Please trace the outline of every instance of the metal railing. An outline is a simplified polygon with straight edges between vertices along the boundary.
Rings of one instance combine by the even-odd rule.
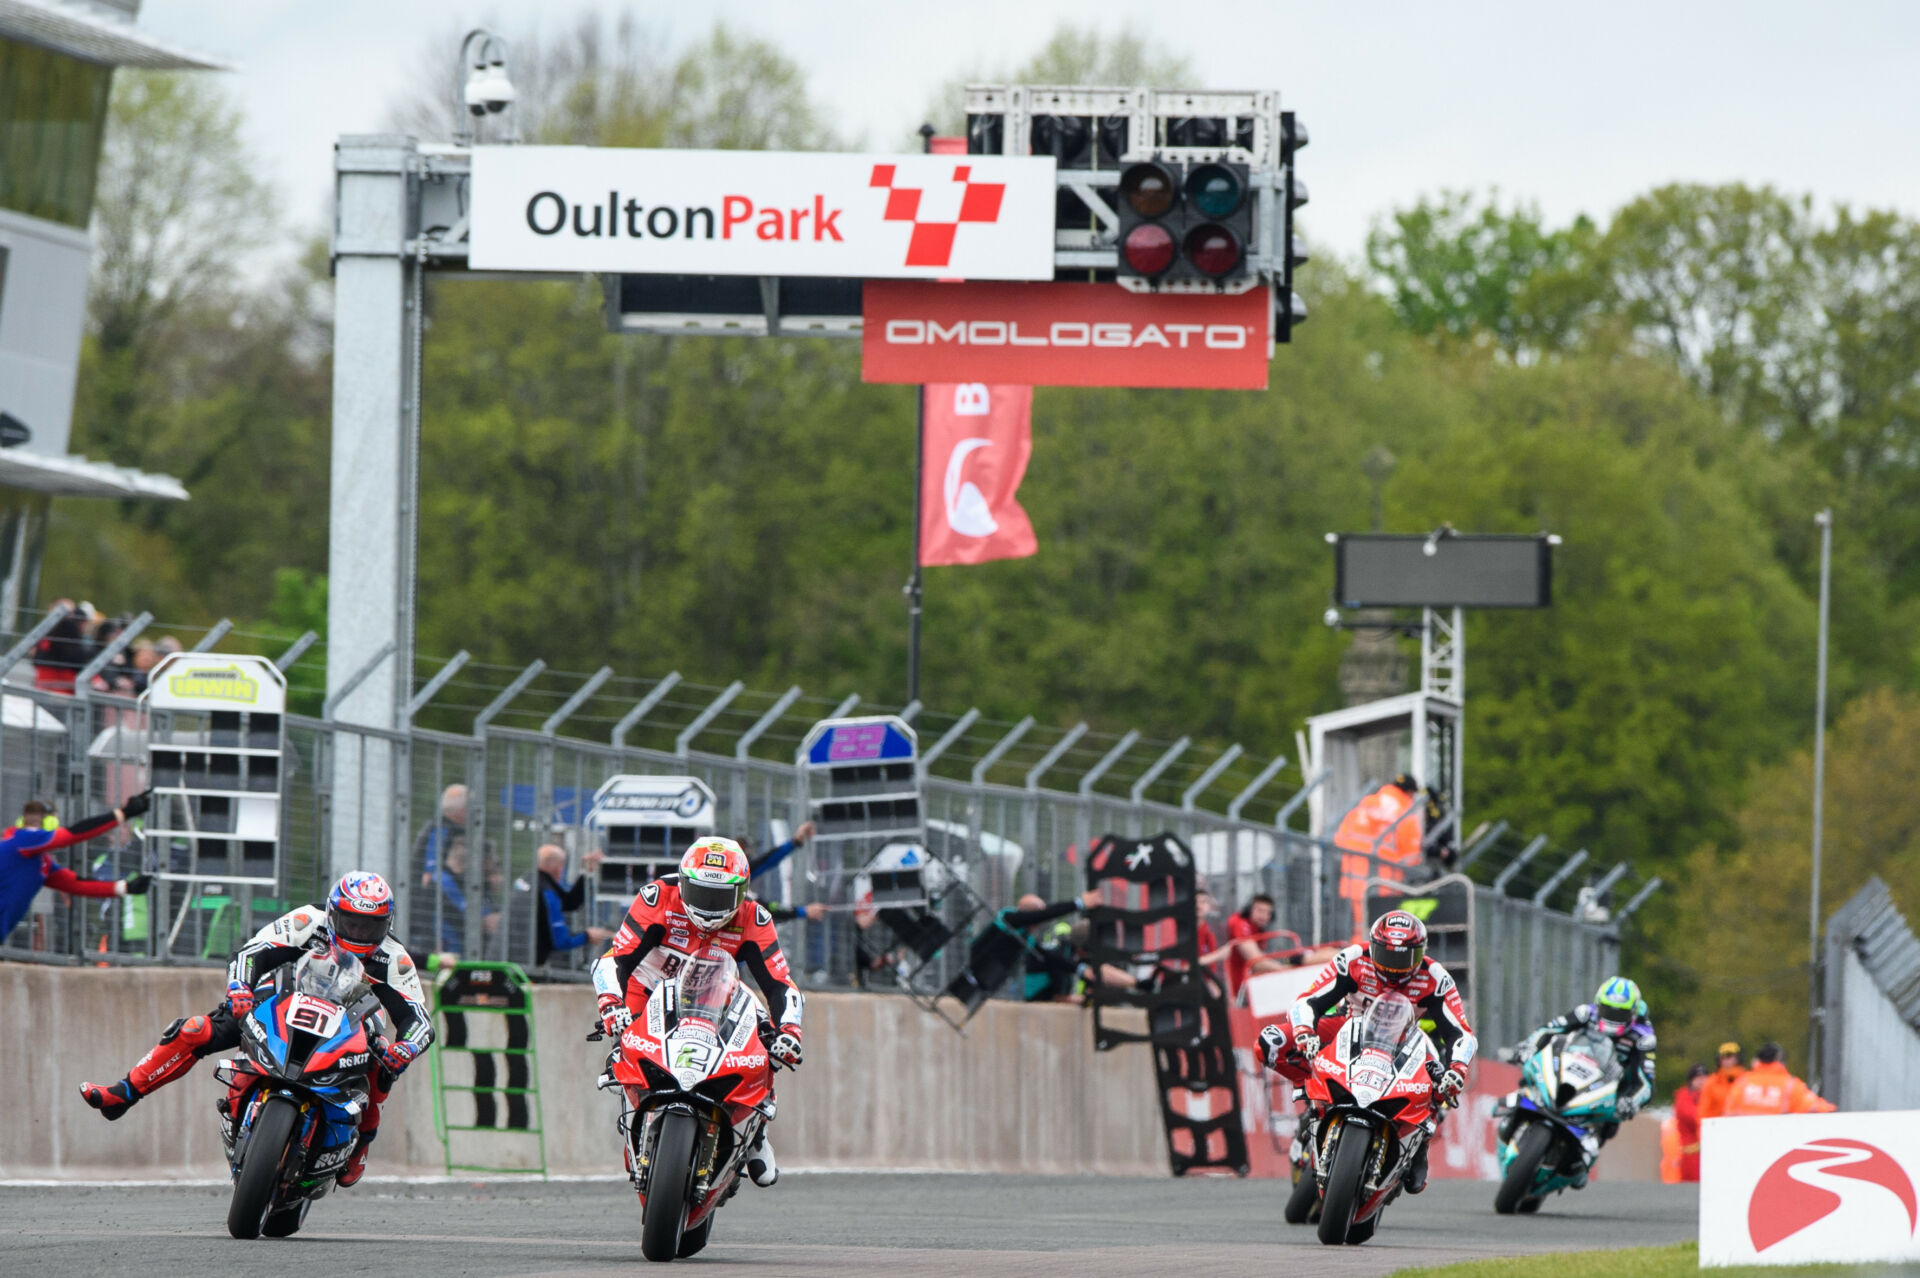
[[[541,955],[539,847],[558,843],[576,874],[590,836],[583,823],[595,789],[617,773],[697,776],[715,791],[717,828],[753,847],[805,819],[804,782],[792,756],[807,728],[855,699],[694,685],[674,674],[653,681],[456,662],[422,664],[413,728],[396,734],[297,713],[288,716],[280,881],[272,893],[218,884],[193,885],[167,920],[152,919],[140,898],[100,902],[42,893],[28,919],[0,942],[0,957],[55,961],[216,963],[272,913],[320,898],[328,886],[334,813],[362,832],[381,828],[360,816],[383,805],[393,813],[392,851],[362,833],[362,861],[390,871],[401,911],[398,932],[414,951],[517,964],[548,978],[579,979],[593,945]],[[1263,891],[1278,902],[1276,925],[1319,943],[1351,937],[1353,900],[1341,894],[1358,857],[1373,876],[1381,861],[1289,828],[1315,779],[1281,759],[1097,732],[1080,723],[1058,730],[917,709],[913,721],[923,744],[923,809],[929,847],[958,868],[989,909],[1011,905],[1024,892],[1055,900],[1079,890],[1089,849],[1100,836],[1176,832],[1194,851],[1202,879],[1228,909]],[[1551,908],[1558,880],[1525,900],[1484,882],[1512,861],[1465,840],[1478,887],[1475,996],[1483,1039],[1502,1042],[1579,1000],[1603,977],[1617,930]],[[0,743],[0,807],[11,814],[29,797],[49,799],[68,820],[109,808],[144,784],[145,738],[136,702],[110,692],[71,697],[14,683],[7,687],[7,725]],[[844,913],[784,925],[790,956],[804,984],[839,988],[857,979]],[[74,869],[102,878],[141,868],[139,841],[119,833],[68,851]],[[828,899],[818,868],[805,852],[756,890],[794,905]],[[629,901],[599,898],[589,886],[584,917],[592,927],[615,928]],[[261,647],[257,636],[222,635],[221,647]],[[294,658],[318,661],[311,644]]]

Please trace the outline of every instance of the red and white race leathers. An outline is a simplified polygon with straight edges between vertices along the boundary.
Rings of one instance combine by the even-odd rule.
[[[1424,1019],[1433,1021],[1435,1039],[1446,1062],[1464,1070],[1475,1054],[1478,1043],[1470,1027],[1456,983],[1443,966],[1427,957],[1421,969],[1402,982],[1389,981],[1377,970],[1364,945],[1355,944],[1342,949],[1325,966],[1304,995],[1289,1010],[1295,1032],[1311,1027],[1344,999],[1349,1018],[1363,1018],[1373,1002],[1386,992],[1398,992],[1412,1001]]]
[[[696,929],[682,906],[677,875],[669,874],[643,885],[605,956],[593,965],[596,992],[621,999],[636,1016],[644,1011],[647,994],[689,958],[716,949],[732,955],[742,970],[751,975],[767,1003],[774,1026],[798,1032],[802,1024],[803,998],[793,980],[768,911],[756,901],[745,901],[726,926],[712,933]]]

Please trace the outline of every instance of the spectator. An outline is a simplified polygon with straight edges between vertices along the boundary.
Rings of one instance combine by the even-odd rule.
[[[1035,894],[1020,896],[1013,911],[1003,911],[997,920],[1004,928],[1025,930],[1029,938],[1025,948],[1022,997],[1026,1001],[1081,1001],[1082,982],[1096,978],[1095,970],[1081,959],[1073,940],[1074,915],[1099,903],[1099,893],[1091,889],[1080,898],[1051,905]],[[1133,980],[1116,969],[1101,969],[1098,978],[1109,983],[1131,985]]]
[[[35,647],[33,658],[36,688],[51,692],[71,694],[77,673],[91,658],[93,648],[87,633],[95,615],[90,604],[74,605],[71,600],[56,601],[56,605],[65,604],[71,609]]]
[[[795,851],[809,842],[816,832],[816,824],[810,820],[802,822],[789,839],[763,856],[752,860],[752,877],[757,879],[773,871]]]
[[[536,861],[538,870],[539,900],[537,912],[536,964],[544,966],[555,951],[569,951],[591,945],[604,945],[614,935],[610,929],[589,925],[581,933],[572,932],[566,920],[566,913],[584,908],[588,878],[604,857],[604,851],[595,847],[582,857],[583,871],[568,887],[561,886],[567,863],[567,852],[559,845],[547,844],[537,850]]]
[[[467,825],[468,790],[465,785],[455,783],[444,788],[438,804],[436,819],[421,832],[414,846],[414,861],[420,868],[421,886],[431,886],[436,876],[441,855],[448,844],[456,838],[465,839]]]
[[[131,653],[123,648],[91,679],[92,691],[130,697],[138,694],[137,672],[134,667]],[[96,628],[94,634],[96,656],[122,634],[127,626],[123,619],[103,619]]]
[[[1734,1085],[1745,1073],[1740,1045],[1732,1040],[1719,1045],[1717,1056],[1717,1069],[1707,1080],[1698,1099],[1698,1115],[1702,1121],[1722,1115],[1728,1097]]]
[[[429,948],[457,959],[464,954],[468,900],[465,887],[469,850],[466,838],[463,834],[451,838],[439,852],[436,872],[428,879],[437,899],[430,906],[434,912],[421,921],[435,941]],[[483,902],[482,926],[485,939],[490,942],[501,922],[499,910]],[[433,925],[437,913],[437,930]]]
[[[1342,851],[1339,894],[1351,904],[1355,937],[1363,936],[1367,927],[1366,895],[1370,877],[1401,883],[1423,862],[1421,816],[1413,811],[1422,794],[1417,782],[1408,774],[1403,773],[1359,801],[1342,819],[1333,840]]]
[[[108,833],[131,817],[143,815],[149,810],[150,794],[144,791],[134,795],[110,813],[88,818],[62,829],[47,804],[33,799],[23,806],[20,823],[0,833],[0,942],[21,921],[42,886],[75,896],[108,897],[145,894],[150,886],[148,875],[140,872],[121,880],[84,880],[53,860],[52,852]]]
[[[803,908],[772,901],[763,901],[758,903],[765,908],[776,925],[791,922],[803,917],[812,922],[824,921],[828,913],[827,904],[820,902],[810,903]]]
[[[1279,970],[1283,965],[1282,961],[1264,953],[1263,944],[1275,918],[1276,907],[1273,897],[1265,893],[1259,893],[1251,897],[1243,909],[1228,919],[1227,983],[1229,999],[1235,998],[1252,973]]]
[[[1822,1112],[1833,1112],[1836,1107],[1813,1092],[1805,1083],[1788,1072],[1785,1062],[1785,1051],[1779,1044],[1770,1042],[1762,1045],[1756,1054],[1755,1065],[1732,1086],[1720,1117]]]
[[[133,695],[142,695],[149,686],[151,672],[160,660],[161,654],[155,644],[145,639],[135,640],[130,651],[133,682]]]
[[[1678,1136],[1679,1178],[1680,1183],[1696,1183],[1700,1177],[1700,1151],[1701,1145],[1699,1099],[1710,1073],[1705,1066],[1696,1064],[1689,1068],[1685,1085],[1674,1094],[1674,1116]]]
[[[1196,891],[1195,899],[1197,924],[1197,946],[1202,967],[1207,966],[1225,955],[1225,949],[1220,944],[1209,920],[1217,913],[1217,902],[1211,892],[1203,888]]]

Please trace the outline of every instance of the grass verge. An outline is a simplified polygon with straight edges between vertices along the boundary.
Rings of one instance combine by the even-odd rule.
[[[1829,1264],[1798,1266],[1749,1266],[1700,1270],[1697,1245],[1691,1242],[1664,1247],[1560,1253],[1472,1261],[1442,1266],[1409,1268],[1397,1271],[1390,1278],[1704,1278],[1841,1278],[1846,1275],[1877,1278],[1920,1272],[1914,1266]]]

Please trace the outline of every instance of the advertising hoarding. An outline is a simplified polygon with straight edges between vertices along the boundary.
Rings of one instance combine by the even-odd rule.
[[[950,156],[511,146],[474,149],[469,265],[474,270],[1012,280],[1051,280],[1054,268],[1055,162],[1049,157]]]

